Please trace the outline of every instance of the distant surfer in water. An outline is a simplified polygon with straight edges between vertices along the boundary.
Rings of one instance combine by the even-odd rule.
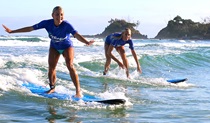
[[[120,67],[126,70],[126,74],[128,78],[130,78],[129,73],[129,65],[128,61],[126,57],[124,46],[125,44],[129,44],[129,48],[131,49],[131,52],[135,60],[137,66],[137,70],[139,73],[143,73],[142,72],[140,65],[140,62],[139,64],[138,59],[136,53],[134,49],[133,43],[131,37],[131,30],[128,28],[126,28],[123,32],[119,33],[113,33],[107,36],[105,40],[104,46],[105,52],[106,62],[104,67],[104,71],[103,73],[105,76],[110,67],[111,61],[111,59],[118,63],[119,67]],[[112,52],[115,47],[116,50],[120,55],[122,59],[123,63],[116,58],[112,53]]]
[[[59,6],[57,6],[53,9],[52,14],[52,18],[54,19],[44,20],[35,25],[13,30],[10,29],[4,25],[2,26],[5,28],[6,32],[10,33],[29,32],[35,30],[41,29],[45,28],[48,33],[51,40],[50,43],[49,53],[48,62],[49,66],[48,71],[48,75],[50,90],[46,92],[49,94],[54,92],[55,90],[56,76],[56,66],[58,62],[60,55],[62,54],[65,59],[66,65],[69,71],[70,75],[71,78],[76,88],[76,97],[82,97],[80,86],[79,78],[75,68],[74,67],[73,63],[74,57],[74,52],[73,43],[71,39],[70,38],[70,34],[71,34],[78,40],[87,45],[90,45],[95,42],[93,40],[89,41],[86,40],[83,36],[78,33],[68,21],[64,20],[64,13],[63,9]]]

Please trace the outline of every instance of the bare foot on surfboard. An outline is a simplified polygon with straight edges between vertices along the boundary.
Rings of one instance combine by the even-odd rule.
[[[74,96],[74,97],[81,98],[84,96],[79,92],[78,94],[77,92]]]
[[[45,92],[48,94],[52,94],[51,93],[55,92],[55,89],[51,89]]]

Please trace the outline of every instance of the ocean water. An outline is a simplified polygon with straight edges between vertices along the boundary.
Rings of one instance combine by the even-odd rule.
[[[117,64],[113,61],[109,72],[106,76],[102,76],[105,60],[103,45],[103,39],[94,39],[96,42],[91,46],[86,46],[75,39],[73,39],[75,47],[75,55],[74,64],[78,73],[83,94],[90,94],[104,99],[121,98],[126,100],[126,105],[108,105],[96,103],[86,103],[82,101],[76,102],[69,100],[48,99],[31,93],[28,89],[20,85],[23,83],[33,83],[39,85],[48,87],[48,81],[47,76],[48,66],[47,62],[49,45],[50,40],[46,37],[34,36],[9,36],[0,36],[0,123],[23,122],[27,123],[32,122],[40,123],[67,122],[72,122],[87,123],[91,122],[104,123],[114,122],[121,123],[137,123],[141,122],[150,123],[184,123],[188,122],[193,123],[205,123],[210,121],[210,79],[209,75],[210,69],[210,41],[196,40],[154,40],[150,39],[144,40],[140,40],[134,39],[135,50],[138,56],[142,69],[143,73],[139,74],[136,70],[136,65],[131,53],[127,45],[125,46],[127,56],[129,60],[131,79],[127,79],[124,70],[120,69]],[[56,92],[75,95],[75,89],[67,71],[63,57],[61,56],[57,66],[57,75]],[[172,84],[165,81],[168,79],[176,79],[178,78],[188,78],[188,81],[177,84]],[[113,52],[119,59],[119,55],[114,51]]]

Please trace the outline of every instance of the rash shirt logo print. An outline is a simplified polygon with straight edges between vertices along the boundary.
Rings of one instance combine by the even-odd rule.
[[[58,37],[51,35],[53,34],[49,34],[49,36],[53,42],[61,42],[65,40],[66,38],[67,40],[67,36],[63,38],[56,38]]]

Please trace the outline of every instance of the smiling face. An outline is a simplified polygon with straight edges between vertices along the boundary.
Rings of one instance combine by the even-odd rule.
[[[131,37],[131,30],[127,28],[126,28],[124,32],[123,31],[122,39],[125,41],[129,40]]]
[[[62,22],[64,18],[64,12],[62,8],[58,6],[54,8],[53,11],[52,16],[54,20],[54,24],[57,26],[59,26]]]

